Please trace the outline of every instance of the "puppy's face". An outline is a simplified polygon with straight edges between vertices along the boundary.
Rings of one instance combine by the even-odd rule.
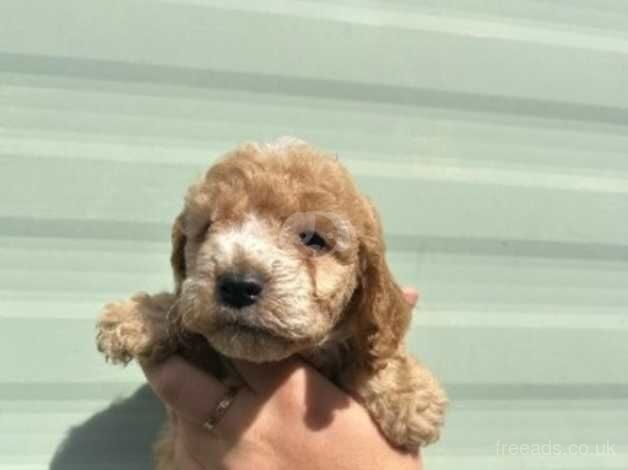
[[[344,339],[351,335],[347,319],[351,305],[356,304],[356,293],[365,288],[366,264],[363,240],[373,228],[374,219],[365,200],[356,190],[349,176],[336,161],[301,143],[292,143],[286,146],[242,146],[212,167],[201,181],[190,189],[186,198],[186,205],[173,230],[173,262],[179,290],[178,319],[183,329],[203,335],[214,348],[226,356],[260,362],[277,360],[314,347],[335,338]]]

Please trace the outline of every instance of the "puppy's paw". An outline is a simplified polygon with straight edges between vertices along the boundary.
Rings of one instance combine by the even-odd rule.
[[[441,429],[444,423],[444,419],[447,403],[444,393],[436,383],[427,383],[424,388],[417,391],[413,398],[408,397],[408,404],[406,409],[401,411],[402,413],[400,421],[405,421],[405,426],[402,425],[401,432],[396,435],[395,443],[401,447],[410,450],[414,450],[419,447],[423,447],[435,442],[439,439]]]
[[[423,388],[415,392],[392,393],[386,397],[382,397],[367,405],[374,419],[387,439],[395,446],[410,451],[415,451],[438,440],[443,422],[447,400],[439,389],[430,390]]]
[[[443,391],[436,380],[426,368],[407,355],[401,353],[390,359],[385,367],[373,374],[357,371],[344,382],[347,390],[354,392],[369,412],[371,416],[390,443],[405,450],[414,451],[439,439],[447,404],[447,400]]]
[[[136,313],[137,306],[135,301],[131,300],[111,302],[105,306],[97,325],[97,335],[96,339],[98,350],[103,353],[108,361],[125,364],[138,355],[145,352],[150,342],[146,327],[141,321]]]
[[[174,302],[174,297],[169,294],[160,294],[156,296],[140,293],[128,300],[112,302],[105,306],[97,324],[97,334],[96,339],[98,350],[104,354],[107,360],[116,363],[126,364],[134,358],[148,360],[164,353],[168,339],[167,313],[168,309]]]

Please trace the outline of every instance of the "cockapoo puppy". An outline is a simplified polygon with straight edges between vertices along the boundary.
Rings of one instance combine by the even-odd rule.
[[[348,172],[334,158],[297,139],[283,138],[272,144],[243,144],[213,165],[201,180],[188,189],[183,210],[173,224],[171,261],[175,280],[175,293],[137,294],[129,300],[107,304],[98,323],[97,346],[109,360],[123,364],[135,358],[145,364],[156,363],[177,352],[227,382],[236,380],[228,358],[270,363],[297,354],[362,403],[389,441],[400,448],[413,451],[438,439],[447,398],[431,373],[404,350],[403,339],[409,324],[411,307],[406,303],[387,266],[381,226],[374,207],[357,190]],[[158,468],[168,469],[168,447],[172,445],[167,432],[157,451]]]

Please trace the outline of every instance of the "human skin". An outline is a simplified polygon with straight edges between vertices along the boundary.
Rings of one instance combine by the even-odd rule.
[[[270,364],[255,364],[243,361],[233,361],[246,385],[238,391],[226,413],[211,433],[202,425],[212,414],[217,404],[227,394],[227,388],[213,377],[199,370],[179,357],[174,357],[161,364],[144,370],[151,387],[173,414],[175,433],[175,463],[178,470],[293,470],[297,468],[304,470],[389,470],[416,470],[422,468],[419,454],[406,453],[392,447],[378,430],[366,411],[352,398],[302,361],[294,358]],[[419,296],[413,289],[404,289],[404,297],[413,306]]]

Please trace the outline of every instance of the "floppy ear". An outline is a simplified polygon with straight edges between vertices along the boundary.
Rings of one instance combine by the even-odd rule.
[[[173,224],[171,234],[171,238],[172,250],[170,259],[174,277],[175,285],[175,294],[178,296],[181,292],[181,285],[186,276],[185,251],[185,247],[187,239],[183,229],[183,212],[178,215]]]
[[[368,203],[370,215],[369,232],[359,240],[360,275],[359,283],[352,300],[353,330],[354,343],[358,354],[357,358],[368,370],[376,370],[386,365],[386,360],[396,352],[409,325],[411,307],[405,300],[401,290],[394,280],[385,260],[385,248],[380,223],[372,205]]]

